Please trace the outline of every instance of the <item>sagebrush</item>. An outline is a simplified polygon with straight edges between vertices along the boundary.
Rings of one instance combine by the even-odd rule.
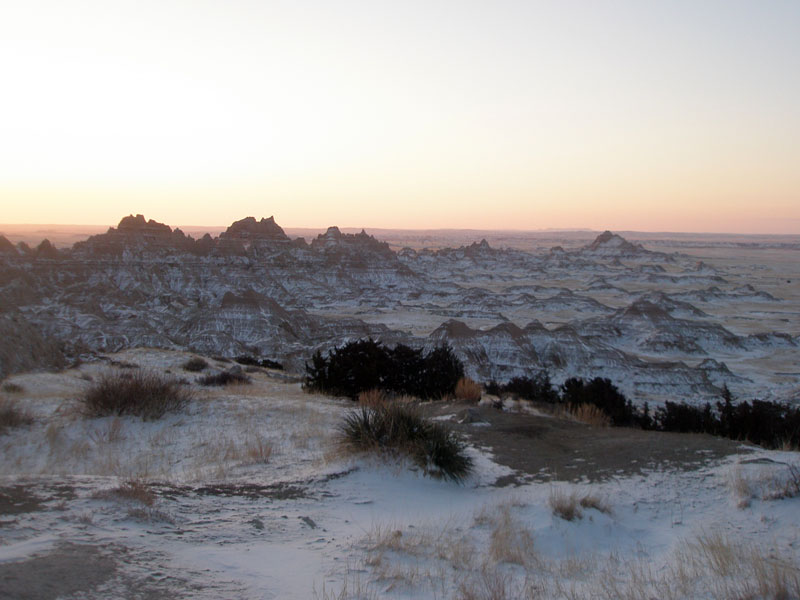
[[[247,384],[251,383],[251,378],[245,374],[237,371],[226,370],[215,374],[209,374],[198,379],[198,384],[205,386],[223,386],[235,384]]]
[[[148,420],[158,419],[168,412],[178,412],[184,409],[193,397],[191,391],[176,379],[154,372],[143,370],[106,372],[87,389],[81,400],[86,413],[93,417],[133,415]]]

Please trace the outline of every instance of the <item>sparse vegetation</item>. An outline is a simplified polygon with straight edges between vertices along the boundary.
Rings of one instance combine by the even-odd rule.
[[[268,463],[272,454],[273,450],[272,444],[259,435],[255,435],[248,438],[245,443],[244,450],[244,457],[250,464],[264,464]]]
[[[489,544],[489,555],[493,562],[515,564],[525,566],[530,564],[536,559],[533,534],[521,523],[512,517],[508,507],[504,507],[499,513],[491,532]]]
[[[160,419],[165,413],[181,411],[192,398],[191,392],[177,380],[157,373],[143,370],[134,370],[129,372],[117,371],[106,373],[90,386],[81,399],[86,414],[94,417],[132,415],[148,420]]]
[[[472,460],[465,452],[465,447],[455,434],[442,425],[423,418],[411,406],[394,403],[388,403],[374,408],[365,406],[347,415],[341,427],[342,440],[349,448],[359,451],[372,451],[397,453],[408,456],[429,475],[453,480],[459,482],[468,476],[472,468]]]
[[[183,369],[190,372],[200,372],[206,369],[209,365],[207,361],[202,358],[198,357],[192,357],[183,364]]]
[[[379,389],[393,394],[410,395],[423,399],[437,399],[454,394],[457,383],[464,375],[463,365],[448,346],[441,346],[424,355],[422,349],[416,349],[400,344],[393,348],[386,348],[379,342],[370,339],[352,342],[332,350],[325,357],[318,351],[306,365],[306,388],[328,394],[346,396],[354,400],[365,390]]]
[[[24,387],[16,383],[12,382],[5,382],[2,386],[2,390],[7,393],[14,394],[19,394],[24,392]]]
[[[101,491],[95,494],[95,497],[103,499],[117,499],[135,502],[148,507],[152,507],[156,500],[156,496],[148,486],[141,480],[134,479],[123,482],[119,487]]]
[[[0,434],[4,433],[9,429],[32,424],[34,419],[29,413],[19,408],[18,403],[14,400],[4,398],[0,397]]]
[[[247,384],[251,383],[251,378],[242,372],[233,370],[227,370],[204,376],[198,379],[198,384],[205,386],[225,386],[235,384]]]

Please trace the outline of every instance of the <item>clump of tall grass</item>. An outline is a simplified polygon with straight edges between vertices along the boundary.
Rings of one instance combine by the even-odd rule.
[[[600,408],[592,404],[583,403],[581,404],[570,406],[570,412],[576,420],[594,427],[611,427],[611,418]]]
[[[180,412],[192,398],[192,393],[177,380],[157,373],[143,370],[135,370],[130,372],[117,371],[106,373],[90,386],[81,399],[86,414],[94,417],[131,415],[140,417],[146,420],[154,420],[160,418],[167,412]]]
[[[477,402],[481,399],[482,393],[482,389],[480,385],[469,377],[462,377],[457,383],[455,389],[455,397],[457,399],[469,402]]]
[[[371,451],[403,454],[409,457],[430,476],[461,482],[470,474],[473,465],[472,460],[465,452],[465,446],[455,434],[439,423],[432,422],[424,418],[410,406],[393,403],[388,403],[378,406],[363,406],[347,415],[340,428],[343,444],[356,451]]]

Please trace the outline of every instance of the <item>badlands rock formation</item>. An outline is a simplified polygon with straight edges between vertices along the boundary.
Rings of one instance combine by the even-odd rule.
[[[33,367],[52,368],[99,353],[140,346],[192,349],[208,354],[231,356],[249,353],[279,361],[289,369],[300,373],[312,352],[362,337],[429,347],[448,342],[474,378],[502,380],[547,369],[556,383],[572,376],[611,378],[634,401],[686,400],[691,402],[717,398],[724,383],[740,395],[792,399],[800,397],[800,375],[787,368],[798,356],[798,332],[767,329],[736,331],[729,328],[729,308],[763,314],[784,302],[726,268],[682,254],[652,251],[607,231],[585,246],[571,249],[556,247],[540,252],[494,248],[484,240],[457,248],[395,250],[365,232],[347,235],[334,226],[310,241],[290,238],[272,217],[239,219],[217,237],[195,238],[140,215],[124,217],[117,227],[60,251],[45,240],[35,249],[0,238],[0,376]]]

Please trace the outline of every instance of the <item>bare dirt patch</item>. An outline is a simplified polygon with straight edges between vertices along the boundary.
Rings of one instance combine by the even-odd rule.
[[[64,484],[55,484],[42,491],[47,494],[45,499],[35,493],[30,486],[22,484],[14,485],[0,487],[0,516],[20,514],[34,512],[45,509],[45,502],[56,500],[69,500],[75,497],[75,491],[71,486]]]
[[[747,451],[740,442],[714,437],[709,435],[654,432],[628,428],[598,428],[563,418],[500,410],[487,406],[456,405],[449,403],[430,403],[422,409],[428,414],[442,416],[470,409],[472,423],[450,422],[451,427],[465,434],[471,443],[489,450],[496,462],[514,469],[518,473],[498,480],[496,486],[516,485],[526,481],[604,481],[613,477],[633,475],[656,469],[697,469],[711,460]]]
[[[60,545],[50,553],[16,562],[0,563],[0,597],[21,600],[47,600],[68,597],[93,590],[110,579],[116,570],[116,562],[94,545],[65,543]]]

